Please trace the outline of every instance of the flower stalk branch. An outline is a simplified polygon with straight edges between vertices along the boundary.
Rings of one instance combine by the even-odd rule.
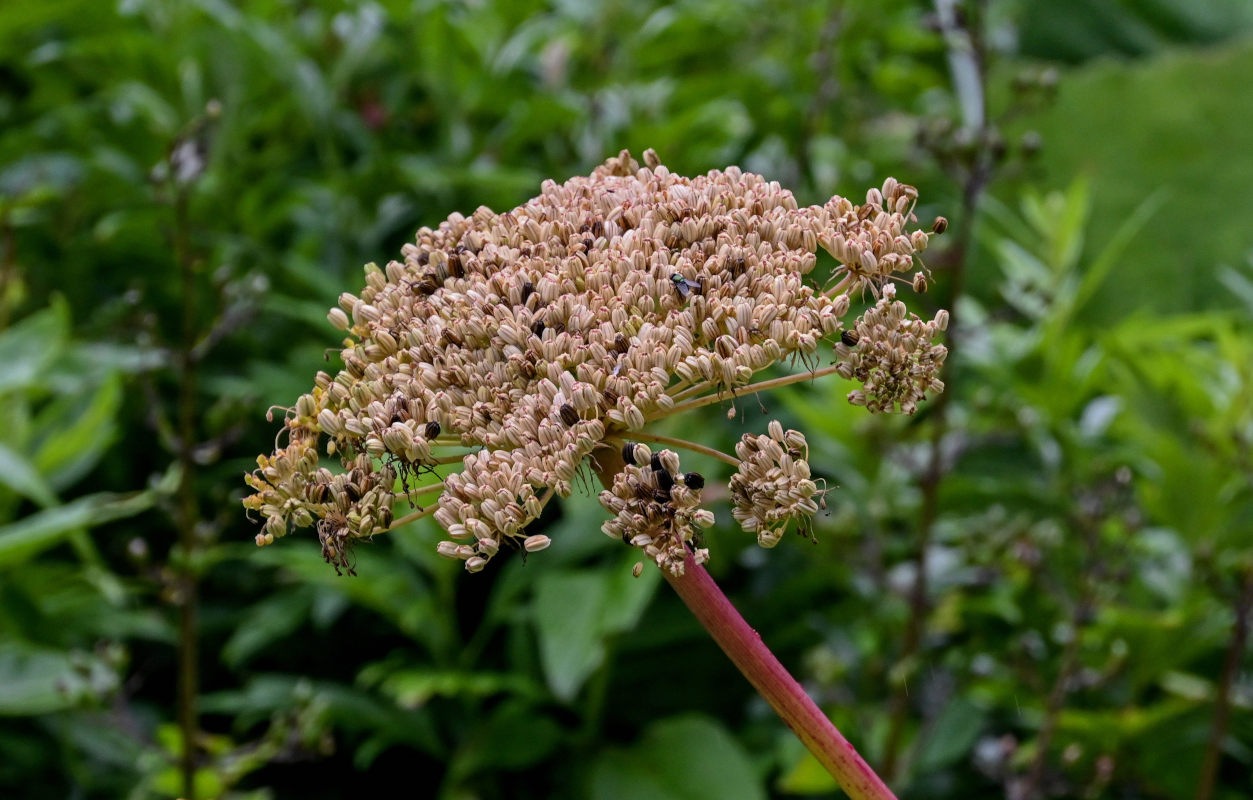
[[[745,396],[834,374],[838,371],[838,365],[831,365],[810,371],[780,377],[750,384],[736,389],[733,395],[725,395],[720,392],[699,397],[678,403],[671,408],[646,418],[648,422],[709,405],[731,398]]]
[[[740,460],[714,448],[695,442],[673,437],[639,431],[631,431],[621,435],[625,439],[669,445],[708,456],[734,467],[739,467]]]
[[[689,609],[741,672],[853,800],[883,800],[896,797],[773,654],[756,631],[742,617],[722,592],[704,567],[691,563],[690,558],[684,573],[677,576],[663,570],[664,576]]]

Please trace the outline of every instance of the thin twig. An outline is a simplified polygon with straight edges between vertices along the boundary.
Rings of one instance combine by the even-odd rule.
[[[839,365],[831,365],[808,372],[795,374],[759,382],[736,388],[732,397],[738,397],[819,378],[836,372]],[[704,396],[678,403],[669,409],[645,418],[647,423],[678,413],[716,403],[728,398],[719,393]]]
[[[741,464],[739,459],[716,449],[702,444],[678,438],[638,431],[628,431],[621,434],[623,438],[669,445],[709,456],[736,468]]]
[[[1212,722],[1195,795],[1195,800],[1208,800],[1212,796],[1222,755],[1222,747],[1230,715],[1232,687],[1239,671],[1240,662],[1248,640],[1253,609],[1253,566],[1245,570],[1241,588],[1234,604],[1235,617],[1231,639],[1227,648],[1216,694]]]
[[[195,571],[197,543],[196,531],[199,515],[195,486],[196,465],[194,449],[198,416],[197,401],[197,368],[193,353],[197,339],[195,266],[190,241],[187,193],[180,189],[175,198],[174,248],[180,279],[182,328],[180,345],[175,366],[178,375],[177,456],[180,467],[176,513],[181,559],[177,569],[179,618],[177,704],[177,716],[182,744],[179,763],[184,798],[195,799],[196,750],[198,739],[198,579]]]

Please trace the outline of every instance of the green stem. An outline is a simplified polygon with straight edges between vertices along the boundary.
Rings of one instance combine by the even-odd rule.
[[[740,460],[714,448],[687,440],[639,431],[628,431],[621,434],[621,438],[668,445],[706,455],[738,468]]]
[[[838,364],[814,370],[759,382],[736,388],[733,397],[738,397],[819,378],[837,372]],[[675,414],[712,404],[725,399],[721,393],[715,393],[678,403],[669,409],[645,418],[647,423]]]
[[[180,190],[175,199],[174,247],[180,275],[182,330],[176,366],[178,377],[178,419],[177,458],[180,466],[176,512],[181,557],[177,570],[179,621],[178,647],[177,716],[182,744],[179,763],[183,795],[188,800],[195,800],[196,747],[199,739],[198,714],[198,591],[196,526],[200,516],[195,491],[196,464],[194,456],[197,422],[197,367],[192,354],[197,332],[195,265],[190,242],[190,227],[187,193]]]
[[[1253,566],[1245,570],[1239,595],[1234,604],[1235,617],[1231,639],[1225,655],[1224,662],[1217,688],[1210,731],[1195,795],[1196,800],[1208,800],[1212,796],[1222,756],[1223,744],[1230,714],[1232,688],[1239,672],[1240,662],[1249,636],[1253,609]]]

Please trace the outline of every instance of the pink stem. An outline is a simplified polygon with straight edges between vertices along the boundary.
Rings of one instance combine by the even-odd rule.
[[[852,800],[895,800],[895,796],[772,653],[755,630],[749,626],[703,567],[695,563],[689,554],[683,576],[674,576],[663,570],[663,574],[684,602],[731,660],[833,777]]]

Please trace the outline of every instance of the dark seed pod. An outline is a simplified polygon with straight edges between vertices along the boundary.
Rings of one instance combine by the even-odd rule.
[[[442,332],[442,338],[447,345],[461,346],[464,343],[462,337],[450,328],[444,328]]]
[[[523,283],[521,294],[521,301],[524,305],[533,293],[534,295],[535,289],[533,283],[528,280]]]
[[[675,483],[672,476],[666,469],[653,469],[654,478],[660,490],[668,493]]]
[[[598,238],[604,235],[604,224],[602,220],[597,220],[592,223],[591,231],[594,237]]]
[[[602,390],[602,397],[605,403],[609,407],[615,407],[619,399],[619,395],[615,392],[608,389]]]
[[[703,488],[705,484],[705,480],[703,476],[696,472],[689,472],[684,475],[684,483],[687,488],[694,490],[699,490]]]
[[[433,275],[429,276],[425,276],[415,284],[415,288],[418,293],[424,296],[428,296],[436,292],[439,288],[435,280]]]
[[[569,426],[575,425],[581,419],[576,409],[571,404],[563,404],[559,410],[559,415],[562,421]]]
[[[545,327],[543,320],[535,320],[531,326],[531,332],[538,337],[542,337]]]
[[[654,471],[662,470],[663,468],[658,453],[653,453],[651,457],[651,461],[650,466]]]
[[[859,341],[860,335],[854,330],[850,329],[842,332],[840,337],[842,343],[849,347],[855,347]]]
[[[635,443],[627,442],[622,446],[621,454],[623,461],[628,465],[636,466],[635,455]]]
[[[435,440],[440,434],[442,429],[440,423],[437,421],[431,421],[426,423],[424,431],[425,437],[429,440]]]
[[[346,495],[350,501],[356,503],[362,496],[361,488],[357,484],[349,482],[345,485],[344,490]]]
[[[613,350],[624,355],[629,350],[630,344],[628,338],[620,332],[614,337]]]
[[[658,489],[653,494],[652,498],[655,502],[663,504],[667,503],[672,499],[669,491]]]
[[[935,220],[932,227],[932,232],[936,234],[943,234],[947,229],[948,225],[948,221],[945,217],[939,216]]]

